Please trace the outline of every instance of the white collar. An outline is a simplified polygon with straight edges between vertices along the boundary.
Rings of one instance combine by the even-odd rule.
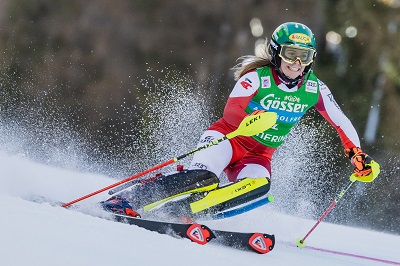
[[[295,86],[291,88],[289,88],[286,84],[282,83],[278,85],[278,88],[282,90],[282,91],[289,92],[294,92],[298,90],[298,85]]]

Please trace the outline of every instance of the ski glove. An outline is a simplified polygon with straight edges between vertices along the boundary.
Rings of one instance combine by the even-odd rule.
[[[366,176],[372,173],[372,169],[370,165],[372,158],[362,151],[361,148],[355,147],[354,148],[346,149],[344,151],[345,155],[349,158],[351,162],[354,167],[354,172],[356,176]]]

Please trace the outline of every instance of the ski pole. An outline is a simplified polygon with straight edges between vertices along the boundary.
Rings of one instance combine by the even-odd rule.
[[[141,184],[148,183],[153,181],[159,177],[158,174],[156,176],[146,179],[137,180],[133,180],[117,187],[108,191],[108,194],[111,195],[115,194],[121,191],[137,184]]]
[[[64,204],[60,207],[67,207],[78,202],[125,183],[151,172],[166,166],[200,151],[206,149],[210,147],[218,144],[223,141],[239,136],[252,136],[265,131],[273,126],[276,122],[277,118],[277,114],[273,112],[264,112],[256,114],[247,116],[243,119],[238,128],[234,131],[219,139],[213,141],[205,145],[195,149],[187,153],[171,159],[165,162],[152,167],[144,171],[113,184],[96,191],[72,201]]]
[[[372,170],[370,174],[365,176],[358,176],[354,173],[350,176],[350,180],[347,184],[336,197],[329,207],[326,210],[316,223],[306,235],[302,238],[298,238],[296,241],[297,246],[302,248],[306,246],[305,240],[325,217],[333,208],[337,203],[344,195],[352,185],[355,181],[364,182],[371,182],[379,175],[380,171],[380,164],[368,157],[366,157],[370,159],[366,160],[366,166],[369,166]]]
[[[353,174],[350,178],[350,180],[347,184],[336,197],[334,200],[321,216],[315,224],[306,235],[302,238],[298,238],[296,241],[296,245],[301,248],[306,246],[305,240],[314,230],[327,215],[334,207],[337,203],[344,195],[356,180],[354,177],[354,175]]]

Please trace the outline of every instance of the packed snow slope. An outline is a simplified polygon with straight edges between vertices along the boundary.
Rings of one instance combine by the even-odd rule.
[[[32,162],[24,158],[0,152],[0,209],[2,214],[0,221],[1,250],[0,265],[26,265],[30,266],[39,265],[43,266],[50,265],[169,265],[216,265],[220,266],[249,265],[325,265],[400,265],[400,236],[386,234],[362,229],[346,227],[322,222],[307,240],[307,245],[366,257],[347,256],[312,250],[293,247],[296,238],[301,237],[312,227],[315,221],[290,216],[274,211],[271,207],[273,203],[243,215],[224,220],[205,222],[210,228],[241,231],[261,231],[276,235],[277,243],[274,250],[268,254],[264,255],[241,251],[215,245],[211,243],[201,246],[184,239],[178,239],[145,230],[134,226],[118,223],[73,210],[68,210],[45,203],[31,202],[32,197],[39,195],[61,201],[70,201],[114,183],[116,179],[85,173],[72,172]],[[104,193],[83,201],[82,211],[94,213],[102,211],[93,209],[93,203],[105,199],[108,195]]]

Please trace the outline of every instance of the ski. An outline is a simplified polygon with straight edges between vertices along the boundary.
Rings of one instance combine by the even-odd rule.
[[[115,221],[132,225],[135,225],[144,229],[162,234],[170,235],[174,237],[186,238],[192,241],[202,245],[208,243],[212,239],[216,237],[211,230],[206,226],[201,224],[191,223],[186,224],[184,223],[179,223],[165,222],[132,217],[127,215],[117,214],[112,213],[111,215],[113,216]]]
[[[176,237],[185,238],[202,245],[212,242],[221,245],[247,251],[252,251],[261,254],[265,254],[271,251],[274,247],[275,243],[275,236],[263,233],[248,233],[218,230],[214,230],[202,224],[192,223],[179,223],[150,220],[117,214],[111,214],[115,219],[115,221],[137,226],[148,230]]]
[[[265,254],[271,251],[274,247],[275,243],[275,239],[274,235],[271,235],[263,233],[247,233],[228,231],[212,230],[216,238],[215,242],[221,245],[239,249],[247,251],[252,251],[261,254]]]
[[[113,221],[134,225],[145,229],[174,237],[185,238],[200,245],[204,245],[210,242],[214,243],[218,245],[225,246],[241,250],[255,252],[261,254],[265,254],[273,250],[275,243],[275,239],[274,235],[256,232],[252,233],[237,232],[211,229],[205,225],[193,222],[185,223],[161,221],[140,218],[136,218],[126,215],[107,212],[107,217],[112,218]],[[38,203],[47,203],[53,206],[62,206],[62,202],[53,200],[39,195],[31,195],[26,199]],[[223,216],[226,218],[242,213],[242,211],[234,210],[234,212],[229,211]],[[272,198],[265,198],[262,202],[256,201],[253,203],[256,205],[262,205],[272,201]],[[245,210],[252,208],[248,206],[245,206]],[[221,219],[222,215],[217,218]],[[67,208],[70,209],[77,209],[75,208]]]

